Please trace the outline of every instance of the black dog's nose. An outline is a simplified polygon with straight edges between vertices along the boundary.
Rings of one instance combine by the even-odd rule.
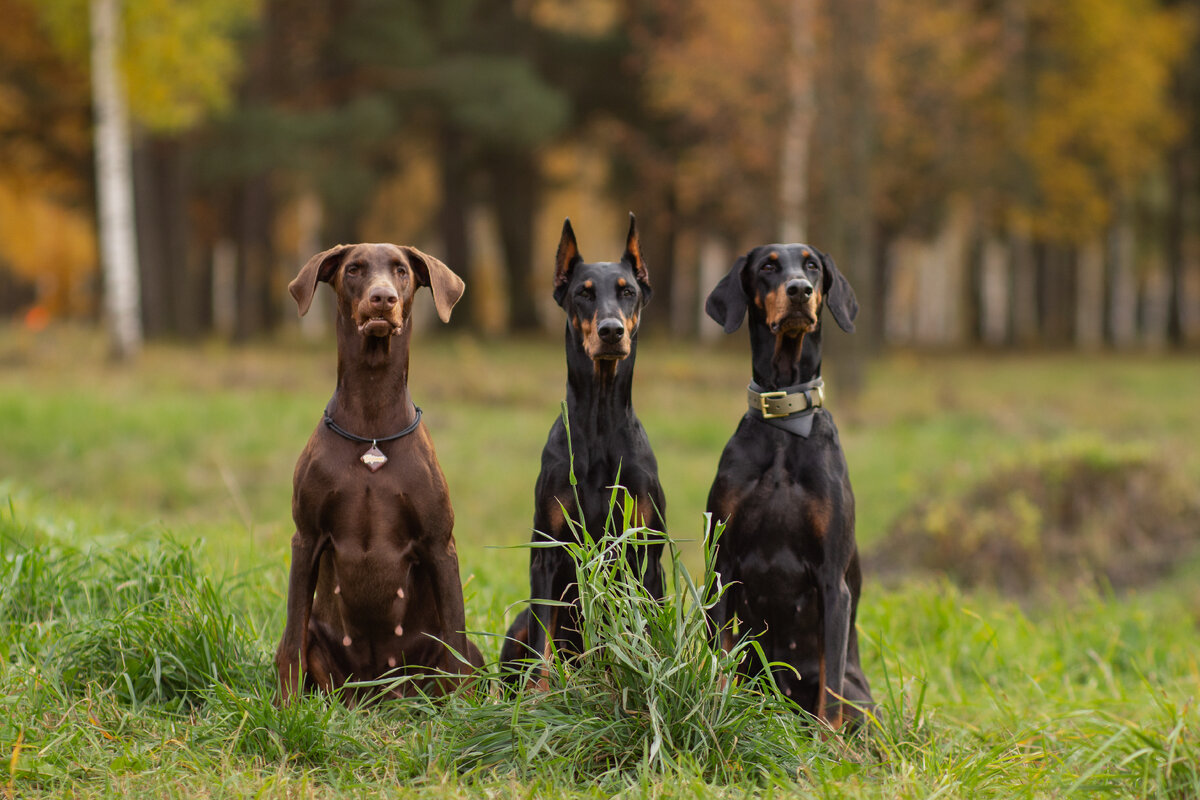
[[[624,325],[620,320],[613,318],[609,318],[601,321],[597,327],[597,331],[600,339],[606,343],[611,344],[618,342],[622,337],[624,330]]]
[[[789,297],[793,297],[800,296],[800,298],[806,300],[810,298],[814,292],[814,288],[808,280],[804,279],[791,279],[786,285],[786,292]]]
[[[398,294],[392,287],[384,285],[377,285],[371,289],[369,296],[369,303],[373,309],[381,310],[385,310],[395,306],[398,301]]]

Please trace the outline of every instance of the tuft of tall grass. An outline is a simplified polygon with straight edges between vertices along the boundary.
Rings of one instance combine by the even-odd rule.
[[[519,775],[546,773],[570,777],[571,781],[619,785],[636,776],[692,773],[720,782],[769,780],[795,774],[804,752],[813,752],[811,732],[794,704],[779,695],[769,677],[747,680],[736,677],[737,666],[755,645],[746,641],[729,653],[712,646],[704,613],[719,594],[708,599],[684,566],[677,541],[635,524],[633,499],[623,487],[613,489],[609,528],[600,536],[587,536],[578,522],[575,540],[554,545],[563,547],[574,563],[579,597],[582,652],[576,656],[553,653],[549,664],[530,658],[525,685],[544,675],[548,690],[526,689],[508,706],[501,704],[473,710],[479,723],[453,744],[450,768],[514,771]],[[640,580],[642,558],[634,554],[654,543],[664,543],[664,569],[669,592],[660,602],[649,593]],[[705,549],[706,574],[711,574],[712,549]]]
[[[212,580],[201,571],[194,550],[169,539],[145,552],[84,550],[44,543],[25,545],[10,537],[0,555],[0,648],[11,658],[15,649],[44,668],[70,696],[82,696],[88,687],[97,687],[133,706],[150,702],[178,709],[197,702],[202,691],[216,685],[248,686],[267,665],[264,648],[229,601],[235,587]]]

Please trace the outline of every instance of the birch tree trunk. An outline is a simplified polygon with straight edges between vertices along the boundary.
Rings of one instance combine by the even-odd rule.
[[[784,243],[804,241],[807,234],[808,198],[808,163],[815,104],[814,52],[815,48],[814,29],[816,22],[816,0],[790,0],[790,34],[791,50],[787,57],[787,86],[788,98],[781,159],[780,196],[780,238]]]
[[[114,357],[120,360],[130,359],[139,352],[142,341],[140,295],[133,199],[133,183],[127,102],[117,64],[119,29],[119,0],[90,0],[92,89],[95,118],[95,159],[96,163],[98,228],[101,262],[104,278],[106,321],[111,339]]]

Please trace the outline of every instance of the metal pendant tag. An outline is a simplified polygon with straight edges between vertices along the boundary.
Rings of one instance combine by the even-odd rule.
[[[364,453],[359,459],[373,472],[378,470],[385,465],[388,460],[386,456],[381,452],[374,443],[371,448]]]

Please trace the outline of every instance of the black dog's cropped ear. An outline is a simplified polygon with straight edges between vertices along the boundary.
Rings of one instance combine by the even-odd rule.
[[[652,289],[646,264],[641,251],[635,216],[630,212],[630,224],[623,260],[633,266],[636,279],[642,291],[642,304],[648,303],[652,295]]]
[[[569,218],[566,218],[564,224],[556,255],[554,283],[554,298],[561,307],[564,301],[571,274],[575,266],[583,260],[580,254],[576,240]]]
[[[430,287],[438,315],[442,322],[449,322],[452,309],[462,296],[465,290],[465,284],[462,279],[445,265],[442,261],[411,246],[404,246],[399,248],[406,254],[419,284]]]
[[[353,245],[341,244],[315,255],[303,266],[298,274],[289,284],[288,289],[298,306],[298,314],[303,317],[310,308],[318,281],[330,281],[341,264],[341,258]]]
[[[823,292],[826,306],[841,329],[851,334],[855,329],[854,321],[857,315],[859,306],[854,291],[847,280],[838,269],[832,257],[818,251],[823,267]]]
[[[722,325],[725,333],[732,333],[740,327],[747,312],[747,299],[743,273],[754,252],[752,250],[737,259],[727,275],[723,277],[708,295],[705,305],[705,311],[713,320]]]

